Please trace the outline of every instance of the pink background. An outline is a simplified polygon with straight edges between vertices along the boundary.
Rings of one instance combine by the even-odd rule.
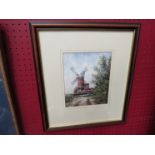
[[[139,40],[135,70],[133,82],[132,89],[126,122],[121,124],[115,125],[92,127],[85,128],[81,129],[72,129],[66,130],[45,132],[43,129],[41,113],[36,80],[33,57],[33,53],[31,38],[30,33],[29,22],[35,20],[0,20],[0,29],[4,31],[5,36],[7,60],[8,60],[9,74],[13,87],[18,115],[20,122],[20,126],[23,134],[155,134],[155,20],[102,20],[105,22],[118,22],[137,23],[141,24],[140,36]],[[90,19],[85,21],[91,21]],[[36,20],[39,21],[44,21],[42,20]]]

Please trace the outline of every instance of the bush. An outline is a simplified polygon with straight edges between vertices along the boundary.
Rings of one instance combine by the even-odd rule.
[[[111,61],[111,57],[109,58],[105,58],[107,57],[104,56],[100,57],[98,64],[94,69],[96,73],[96,74],[93,75],[93,82],[95,86],[94,88],[93,97],[96,103],[98,104],[107,103],[108,97],[109,81],[110,73]]]
[[[70,94],[68,95],[69,94],[65,95],[65,102],[67,103],[72,102],[73,98],[73,95]]]

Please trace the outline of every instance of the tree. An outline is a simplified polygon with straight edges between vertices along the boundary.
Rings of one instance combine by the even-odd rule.
[[[107,103],[108,96],[109,82],[110,72],[111,62],[111,58],[112,57],[108,58],[104,56],[101,56],[99,60],[98,65],[94,67],[94,69],[96,73],[97,74],[93,74],[93,81],[92,81],[94,84],[95,85],[93,93],[93,97],[96,103],[98,104]]]

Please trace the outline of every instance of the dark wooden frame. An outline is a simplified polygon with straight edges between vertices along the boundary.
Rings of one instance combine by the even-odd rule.
[[[2,31],[0,31],[0,68],[2,75],[2,76],[4,83],[4,87],[6,92],[7,100],[8,98],[9,109],[11,113],[13,121],[13,123],[15,130],[16,134],[20,134],[19,126],[17,120],[17,118],[14,105],[15,101],[13,96],[13,92],[10,84],[8,73],[7,63],[6,58],[6,54],[4,46],[4,35]]]
[[[91,22],[83,20],[80,22],[76,20],[52,20],[50,21],[34,22],[30,22],[30,26],[31,34],[33,45],[33,50],[35,65],[36,73],[38,88],[39,97],[40,97],[42,117],[43,119],[44,129],[48,131],[51,130],[57,130],[62,129],[87,127],[91,125],[91,126],[113,124],[124,122],[127,118],[127,110],[131,92],[131,88],[133,79],[133,75],[134,71],[136,56],[136,52],[138,41],[140,29],[140,24],[136,23],[111,23],[103,22],[103,20],[95,20],[93,23],[91,19]],[[103,123],[92,123],[81,125],[77,125],[64,127],[52,128],[49,127],[49,123],[47,114],[46,97],[44,85],[42,67],[41,56],[40,52],[41,52],[40,48],[38,35],[37,31],[40,30],[46,30],[49,28],[67,29],[82,30],[94,30],[115,31],[135,31],[135,36],[133,45],[132,50],[131,62],[130,63],[128,80],[125,98],[124,108],[122,120]]]

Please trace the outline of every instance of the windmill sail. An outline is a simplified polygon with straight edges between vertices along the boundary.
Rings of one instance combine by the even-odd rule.
[[[76,82],[78,78],[76,78],[71,82],[72,84],[73,86]]]
[[[79,76],[79,75],[72,66],[71,68],[70,68],[73,73],[77,76]]]
[[[85,73],[87,70],[87,68],[85,68],[81,73],[80,75],[83,77],[84,77]]]

